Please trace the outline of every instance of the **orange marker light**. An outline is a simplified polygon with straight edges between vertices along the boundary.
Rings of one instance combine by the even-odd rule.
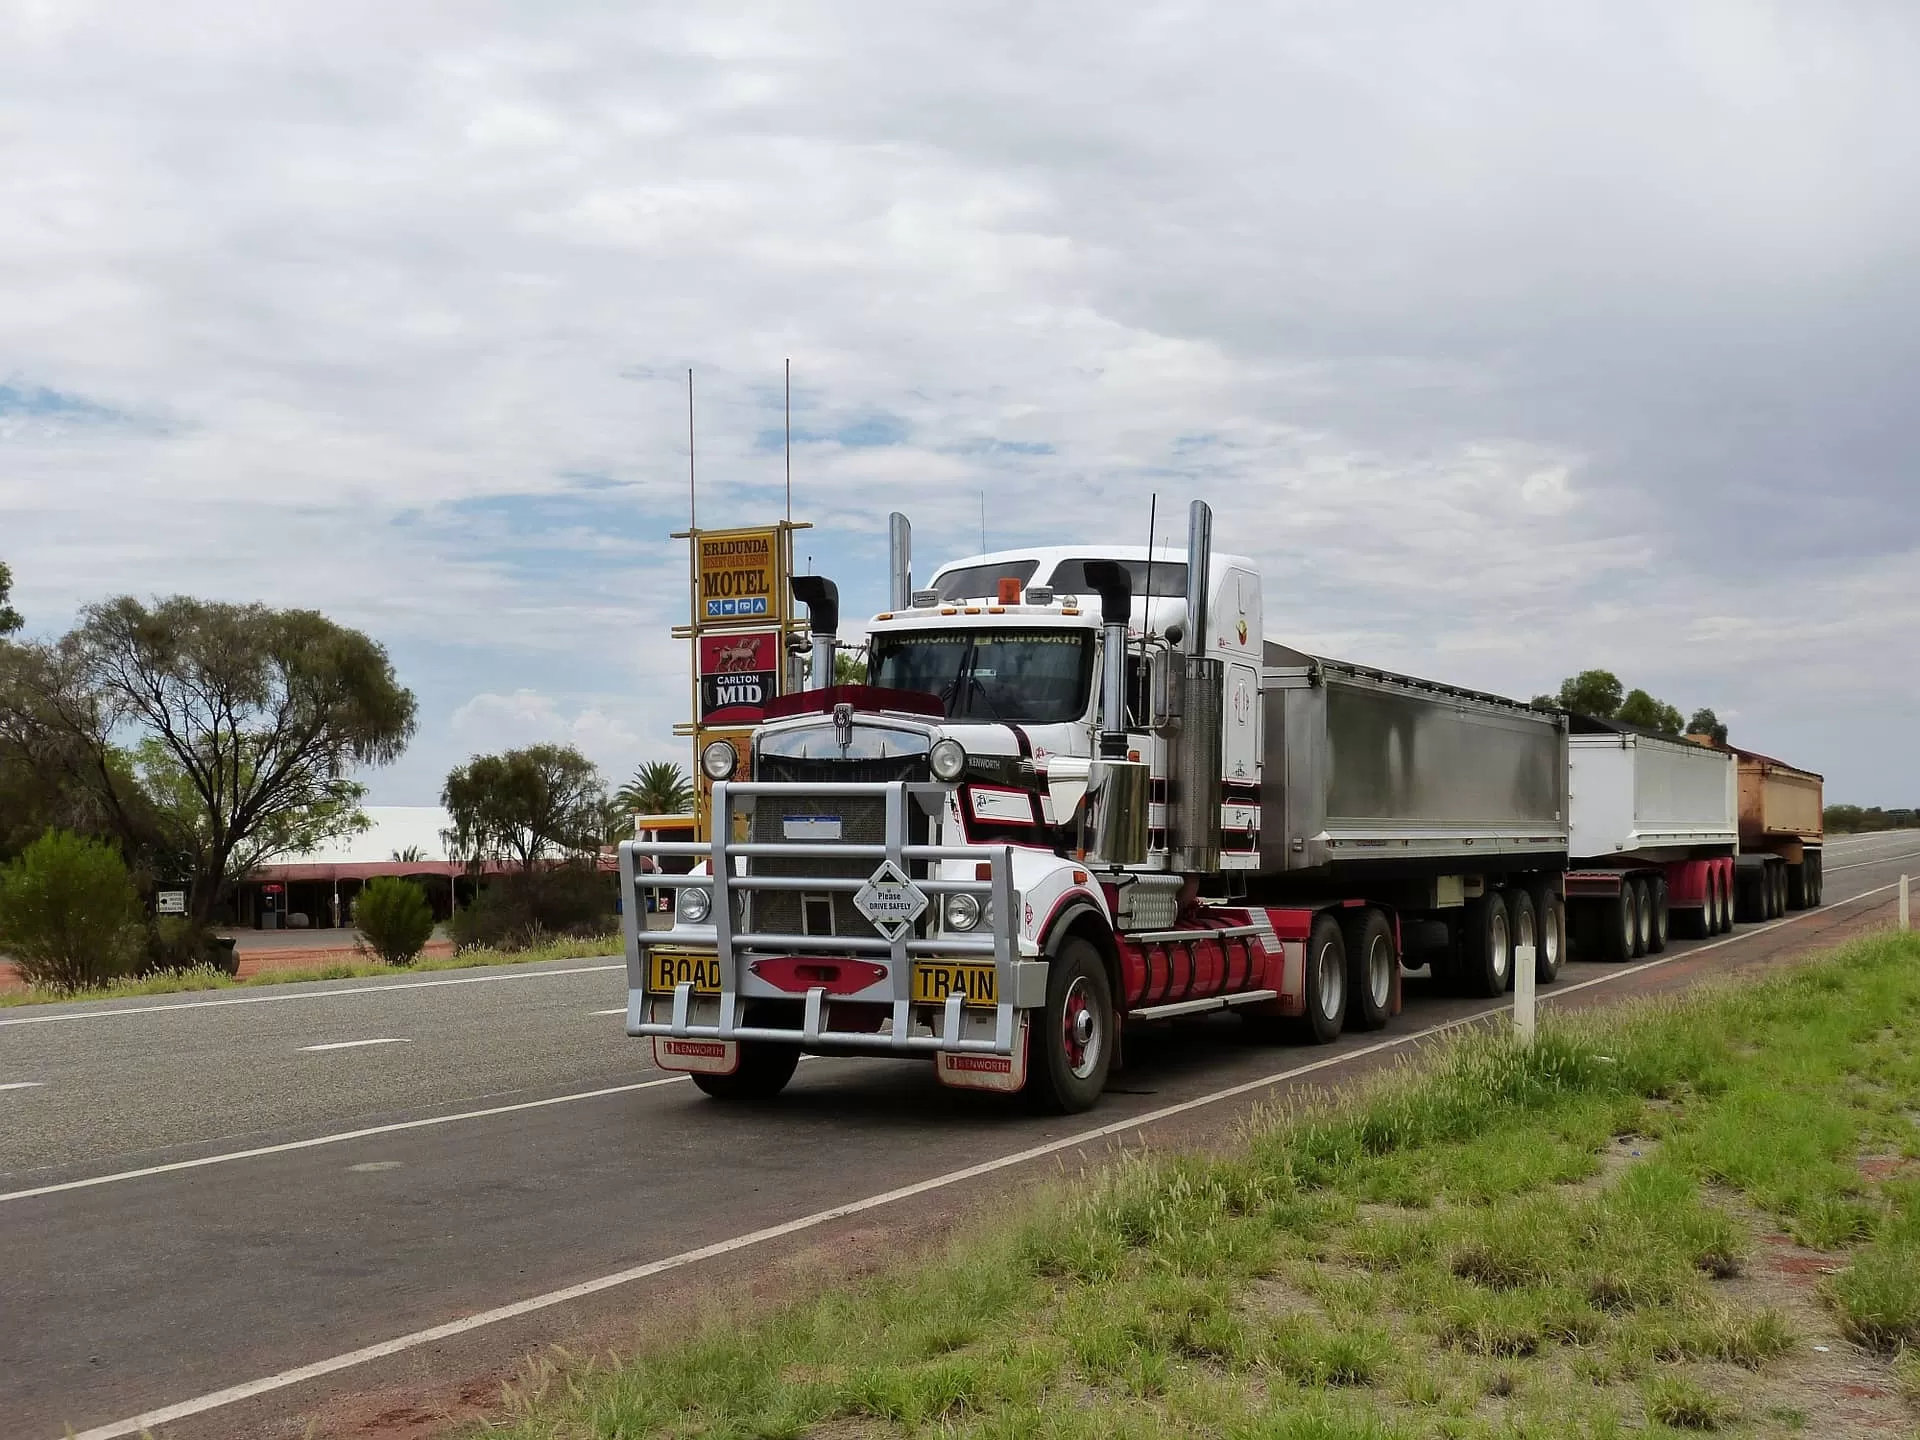
[[[1006,576],[998,579],[998,602],[1002,605],[1017,605],[1020,600],[1022,585],[1018,577]]]

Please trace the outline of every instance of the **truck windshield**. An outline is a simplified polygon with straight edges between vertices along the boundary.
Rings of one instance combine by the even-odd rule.
[[[938,696],[948,718],[1026,723],[1060,723],[1081,719],[1089,709],[1094,658],[1091,630],[990,629],[957,628],[876,636],[870,641],[871,683],[882,687],[909,690]]]

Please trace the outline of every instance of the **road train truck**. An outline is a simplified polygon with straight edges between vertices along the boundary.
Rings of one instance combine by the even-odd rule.
[[[1568,858],[1567,718],[1507,699],[1308,655],[1265,639],[1260,571],[1248,557],[1213,550],[1211,511],[1193,503],[1186,549],[1068,545],[974,556],[942,567],[921,590],[909,581],[910,528],[894,516],[890,608],[869,623],[867,684],[832,685],[839,597],[824,577],[796,577],[795,596],[808,610],[815,688],[774,699],[744,745],[716,738],[697,757],[712,786],[710,841],[623,843],[622,880],[631,889],[637,868],[695,858],[692,874],[646,873],[644,882],[678,890],[673,928],[649,931],[626,905],[627,1034],[652,1040],[656,1062],[726,1099],[770,1095],[788,1082],[802,1053],[930,1057],[944,1085],[1025,1094],[1042,1107],[1071,1112],[1094,1104],[1135,1029],[1222,1009],[1313,1041],[1386,1025],[1399,1008],[1402,966],[1430,965],[1444,985],[1486,996],[1507,988],[1518,953],[1550,982],[1565,950],[1564,877]]]

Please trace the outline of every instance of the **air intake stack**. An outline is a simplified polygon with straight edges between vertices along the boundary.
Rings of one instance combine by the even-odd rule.
[[[812,644],[812,674],[808,689],[824,689],[832,685],[839,609],[837,586],[824,576],[804,575],[791,577],[791,589],[796,600],[807,606]]]

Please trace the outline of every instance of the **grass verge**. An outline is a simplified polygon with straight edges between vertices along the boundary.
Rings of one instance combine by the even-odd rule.
[[[352,960],[305,967],[265,971],[245,978],[235,978],[209,966],[156,972],[74,992],[30,991],[0,994],[0,1007],[23,1005],[102,1000],[206,990],[244,988],[352,978],[359,978],[612,955],[621,952],[622,942],[618,933],[596,937],[560,938],[521,950],[470,949],[453,955],[424,958],[409,966],[393,966],[377,960]]]
[[[710,1315],[693,1336],[624,1361],[540,1363],[485,1432],[530,1440],[565,1437],[1206,1436],[1309,1440],[1415,1437],[1859,1433],[1863,1412],[1909,1434],[1920,1398],[1920,1263],[1920,937],[1871,937],[1777,979],[1599,1013],[1551,1016],[1531,1051],[1491,1034],[1468,1035],[1357,1090],[1258,1116],[1232,1153],[1210,1158],[1140,1155],[1093,1172],[1000,1220],[976,1222],[935,1257],[761,1316]]]

